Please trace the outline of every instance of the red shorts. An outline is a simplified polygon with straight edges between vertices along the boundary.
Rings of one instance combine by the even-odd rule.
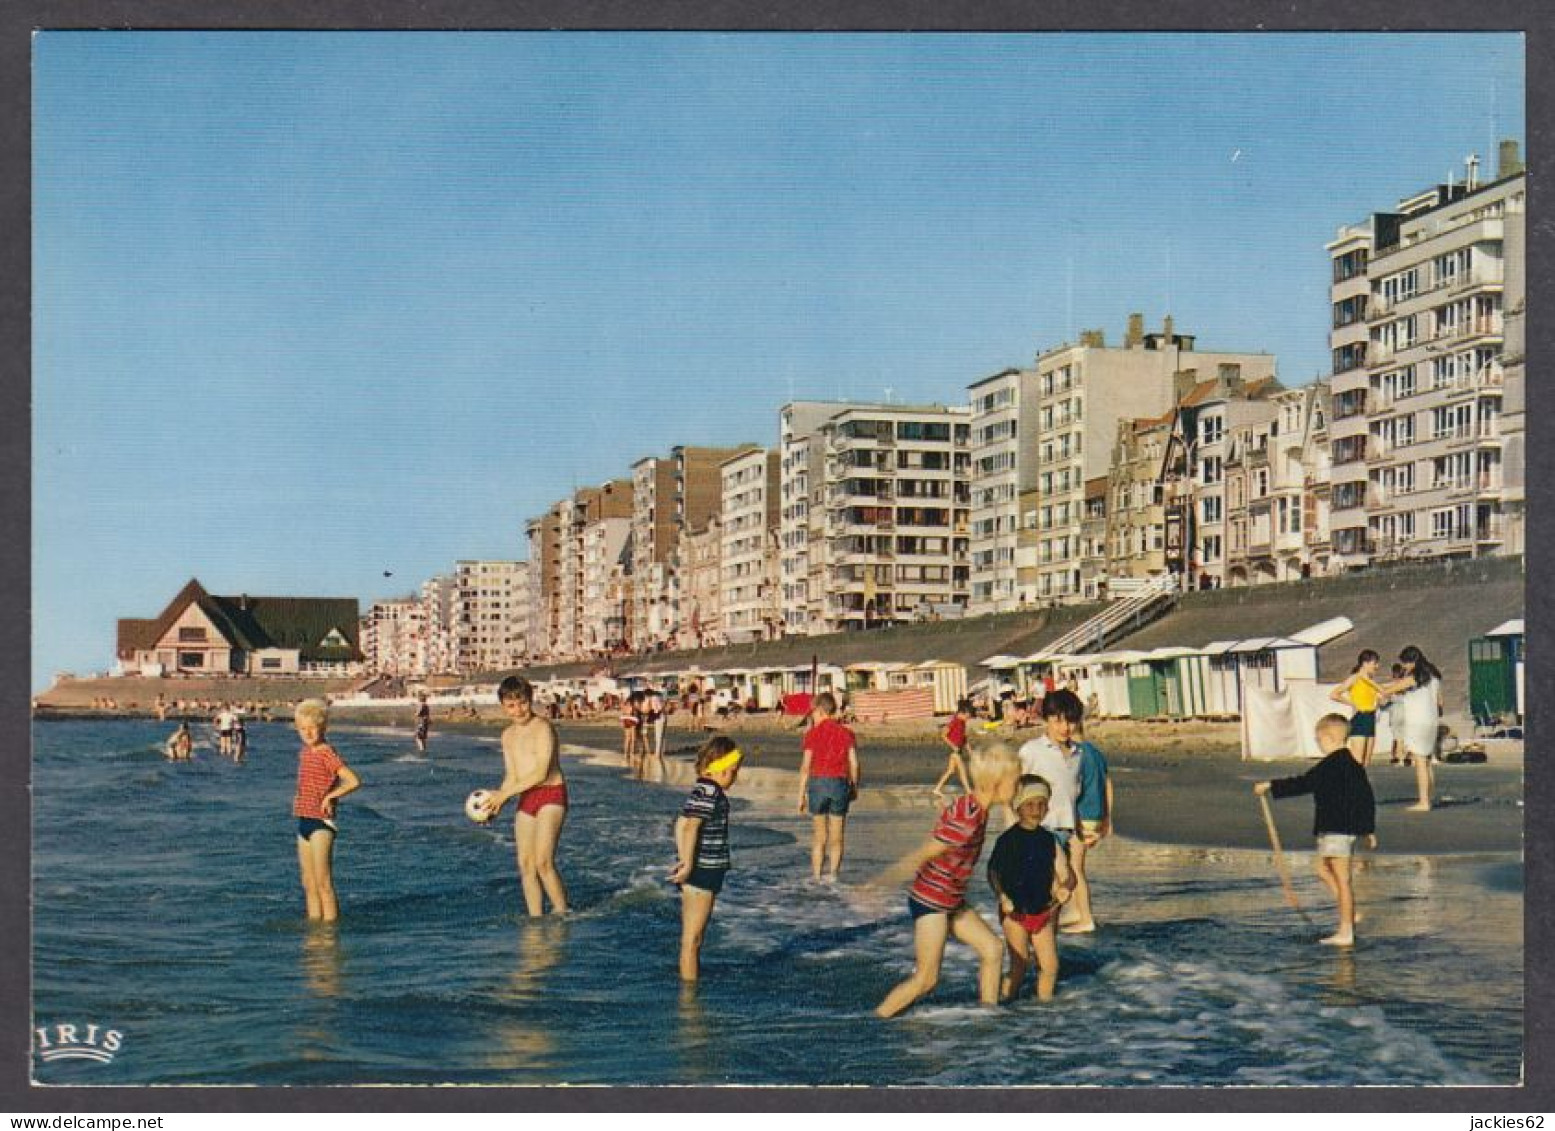
[[[1042,931],[1056,911],[1056,907],[1051,907],[1033,915],[1009,914],[1004,917],[1012,920],[1024,928],[1031,935],[1036,935]]]
[[[543,785],[534,787],[520,794],[518,812],[533,816],[537,815],[541,809],[549,805],[559,806],[565,809],[568,805],[568,797],[565,783],[554,785]]]

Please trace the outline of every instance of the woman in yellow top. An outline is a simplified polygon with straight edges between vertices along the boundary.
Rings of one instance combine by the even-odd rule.
[[[1355,712],[1350,721],[1349,745],[1352,752],[1363,767],[1368,765],[1374,747],[1376,732],[1377,709],[1385,697],[1375,678],[1380,661],[1379,655],[1375,650],[1367,649],[1360,652],[1351,674],[1331,692],[1330,697],[1334,701],[1351,705]]]

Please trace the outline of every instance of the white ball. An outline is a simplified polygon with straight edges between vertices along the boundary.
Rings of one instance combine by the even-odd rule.
[[[469,794],[464,805],[465,814],[469,819],[478,823],[483,823],[488,819],[485,811],[487,805],[493,796],[490,791],[478,789]]]

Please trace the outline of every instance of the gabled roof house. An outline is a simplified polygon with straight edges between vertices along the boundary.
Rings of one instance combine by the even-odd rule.
[[[117,657],[121,670],[139,674],[350,675],[359,670],[363,657],[359,644],[359,607],[356,598],[315,598],[228,596],[211,595],[193,578],[155,619],[122,619],[118,622]]]

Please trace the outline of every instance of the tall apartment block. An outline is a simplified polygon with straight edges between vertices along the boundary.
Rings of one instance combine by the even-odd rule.
[[[529,655],[536,661],[548,661],[560,656],[560,583],[562,527],[561,503],[556,503],[544,515],[527,521],[526,530],[531,568],[528,580],[528,594],[530,637],[528,644]]]
[[[820,428],[832,416],[850,406],[840,402],[796,401],[783,405],[779,415],[779,605],[785,634],[796,635],[818,631],[826,596],[820,587],[824,569],[824,507],[821,503],[825,479],[826,451]]]
[[[776,591],[780,480],[780,456],[777,450],[754,448],[728,459],[722,465],[720,596],[721,635],[728,644],[776,637],[779,627],[778,596]]]
[[[669,630],[671,613],[670,577],[677,536],[675,504],[675,464],[671,458],[645,457],[632,465],[632,605],[628,641],[633,648],[641,648],[653,641],[663,639]]]
[[[681,602],[686,611],[684,622],[674,641],[677,648],[713,647],[725,643],[722,627],[722,523],[719,515],[713,515],[702,528],[689,527],[682,532],[678,554],[682,572]]]
[[[1036,560],[1031,546],[1020,547],[1020,493],[1036,488],[1038,372],[1011,368],[969,385],[971,439],[970,462],[971,515],[969,612],[973,615],[1012,610],[1033,599]]]
[[[1242,451],[1256,437],[1267,438],[1267,426],[1278,414],[1269,397],[1284,390],[1272,375],[1246,381],[1237,363],[1221,363],[1214,379],[1198,382],[1195,370],[1182,370],[1175,376],[1178,397],[1163,467],[1168,569],[1186,574],[1200,586],[1229,584],[1228,559],[1233,554],[1244,564],[1240,583],[1246,583],[1248,466],[1256,459],[1267,487],[1267,448],[1254,455]],[[1232,524],[1227,515],[1232,506],[1237,508],[1239,521]],[[1235,461],[1235,475],[1228,474],[1228,465]]]
[[[607,508],[601,505],[598,516],[586,519],[581,532],[582,553],[581,644],[585,654],[609,652],[624,646],[629,611],[622,605],[620,579],[625,568],[632,521],[626,505],[617,505],[612,513],[604,513]],[[631,501],[624,491],[617,494],[616,499]]]
[[[820,427],[824,445],[824,554],[817,577],[815,553],[811,554],[810,594],[824,594],[820,620],[822,631],[854,630],[926,618],[937,613],[966,609],[970,571],[970,411],[969,407],[858,405],[836,412]]]
[[[684,581],[677,556],[683,534],[688,529],[705,530],[710,518],[718,513],[722,497],[721,462],[753,446],[709,447],[683,445],[672,448],[668,458],[648,457],[633,465],[632,494],[634,597],[632,646],[638,649],[673,644],[686,629],[692,611],[683,598]]]
[[[1519,345],[1516,367],[1507,368],[1506,313],[1524,309],[1526,180],[1515,143],[1502,143],[1495,180],[1480,183],[1477,157],[1468,158],[1463,182],[1435,186],[1340,232],[1327,246],[1332,268],[1332,411],[1329,423],[1332,460],[1331,519],[1335,557],[1342,567],[1404,557],[1466,557],[1517,552],[1521,548],[1523,372]],[[1501,417],[1508,404],[1517,409],[1504,428]]]
[[[1083,332],[1078,344],[1067,344],[1043,353],[1037,360],[1037,489],[1023,493],[1021,544],[1035,552],[1035,597],[1043,601],[1075,600],[1084,597],[1081,568],[1085,483],[1109,474],[1109,459],[1120,419],[1164,415],[1174,404],[1174,375],[1185,370],[1214,374],[1223,366],[1235,366],[1244,381],[1274,376],[1275,358],[1263,353],[1227,353],[1196,350],[1194,337],[1175,333],[1169,316],[1161,332],[1145,334],[1141,315],[1133,314],[1122,347],[1107,347],[1101,330]]]
[[[1119,420],[1108,471],[1105,528],[1106,550],[1105,571],[1111,595],[1119,595],[1135,583],[1147,581],[1167,572],[1162,467],[1175,413],[1145,418],[1127,418]]]
[[[404,677],[419,677],[428,674],[426,625],[427,610],[425,605],[418,597],[375,601],[362,619],[360,641],[367,670],[386,675]]]
[[[525,661],[528,602],[528,563],[519,561],[463,560],[455,564],[455,669],[462,674],[496,671],[520,666]]]
[[[593,529],[603,524],[613,529],[615,546],[622,547],[630,530],[633,502],[632,482],[622,479],[596,487],[581,488],[559,504],[561,530],[558,575],[558,634],[557,659],[581,659],[608,647],[603,624],[607,614],[600,607],[612,536],[601,536]]]
[[[1225,584],[1233,586],[1299,579],[1303,576],[1329,573],[1328,475],[1330,455],[1325,421],[1332,392],[1326,380],[1275,393],[1264,402],[1270,411],[1265,418],[1230,427],[1225,461],[1227,534]]]
[[[452,575],[438,575],[423,582],[419,590],[419,599],[425,610],[426,674],[450,673],[456,670],[456,612],[455,605],[456,585]]]

